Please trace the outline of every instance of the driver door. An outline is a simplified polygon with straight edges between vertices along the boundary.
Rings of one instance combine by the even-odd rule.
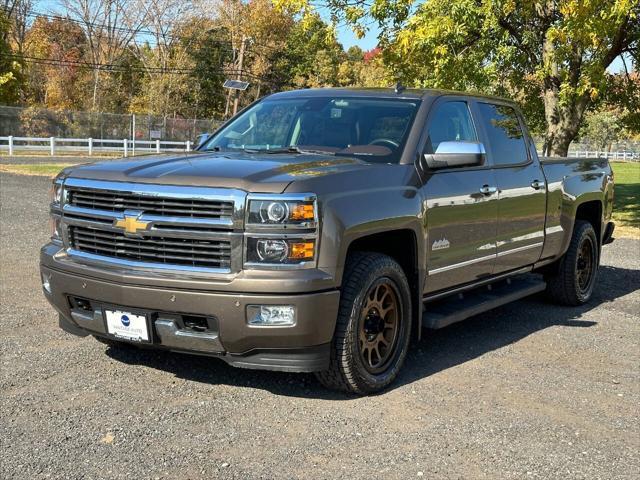
[[[487,163],[481,165],[439,169],[427,171],[422,190],[423,197],[426,201],[427,247],[427,278],[425,284],[425,294],[477,280],[492,274],[496,259],[496,239],[498,215],[498,195],[485,193],[496,185],[494,173]],[[427,136],[424,153],[434,153],[440,143],[446,141],[478,141],[478,136],[468,102],[463,99],[447,99],[433,105],[427,123]]]

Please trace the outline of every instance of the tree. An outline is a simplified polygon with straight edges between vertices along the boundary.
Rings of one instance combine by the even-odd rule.
[[[5,2],[4,8],[0,9],[0,103],[9,104],[17,103],[20,97],[20,93],[22,89],[23,79],[21,63],[16,56],[11,44],[12,20],[17,5],[15,3],[9,4]]]
[[[637,63],[640,33],[640,2],[636,0],[480,0],[428,0],[412,11],[413,1],[407,0],[328,0],[328,6],[336,17],[347,19],[361,34],[364,21],[369,17],[378,22],[382,30],[380,39],[386,61],[394,75],[413,86],[463,89],[502,94],[541,103],[541,107],[531,106],[533,111],[544,112],[545,154],[566,156],[570,143],[577,135],[585,114],[606,92],[608,85],[607,69],[615,59],[623,55],[631,55]],[[304,0],[277,0],[279,4],[295,4],[303,10],[311,3]]]
[[[342,46],[337,42],[334,30],[322,20],[318,14],[311,14],[302,21],[296,22],[291,28],[282,51],[274,54],[277,73],[277,85],[279,89],[317,87],[338,84],[339,63],[346,59]]]
[[[148,14],[148,9],[141,0],[62,0],[67,15],[82,26],[87,39],[87,47],[88,55],[93,71],[92,100],[91,106],[94,111],[99,109],[102,98],[99,94],[102,75],[103,65],[113,65],[119,58],[127,47],[131,45],[145,24]]]
[[[82,109],[87,98],[85,81],[88,71],[78,63],[83,61],[86,44],[86,38],[82,30],[76,23],[63,19],[49,19],[38,16],[26,33],[24,50],[28,57],[39,59],[47,59],[47,62],[29,64],[29,82],[25,97],[29,103],[39,103],[56,110]]]
[[[622,127],[619,120],[617,112],[607,111],[596,112],[587,116],[586,123],[584,130],[584,136],[599,150],[605,150],[610,151],[611,143],[616,142],[620,137],[622,131]]]

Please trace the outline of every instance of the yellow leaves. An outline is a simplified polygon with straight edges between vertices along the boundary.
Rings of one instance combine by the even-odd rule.
[[[9,82],[17,80],[13,72],[7,72],[9,73],[0,74],[0,86],[2,86],[9,83]]]

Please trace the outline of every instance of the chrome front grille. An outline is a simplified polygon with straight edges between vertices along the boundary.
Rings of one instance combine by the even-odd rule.
[[[63,225],[63,238],[67,252],[71,257],[84,263],[110,264],[116,269],[158,269],[224,274],[239,272],[242,266],[242,251],[245,192],[239,190],[201,187],[157,185],[73,179],[67,179],[64,184]],[[135,220],[136,230],[127,231],[127,220]]]
[[[156,196],[143,195],[127,192],[108,191],[82,188],[71,188],[68,193],[68,204],[82,208],[95,209],[110,211],[138,210],[150,214],[165,216],[175,216],[195,218],[232,218],[234,209],[233,201],[227,201],[181,198],[171,198]]]
[[[224,269],[229,270],[231,266],[231,243],[227,241],[203,240],[183,238],[151,237],[146,237],[142,239],[130,238],[121,233],[108,231],[103,231],[85,227],[71,226],[69,230],[70,243],[74,249],[92,254],[133,261],[207,268]]]

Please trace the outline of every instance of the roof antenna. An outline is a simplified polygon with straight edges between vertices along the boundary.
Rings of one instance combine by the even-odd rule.
[[[398,81],[395,86],[394,89],[395,93],[398,94],[405,90],[406,89],[405,85],[404,87],[400,81]]]

